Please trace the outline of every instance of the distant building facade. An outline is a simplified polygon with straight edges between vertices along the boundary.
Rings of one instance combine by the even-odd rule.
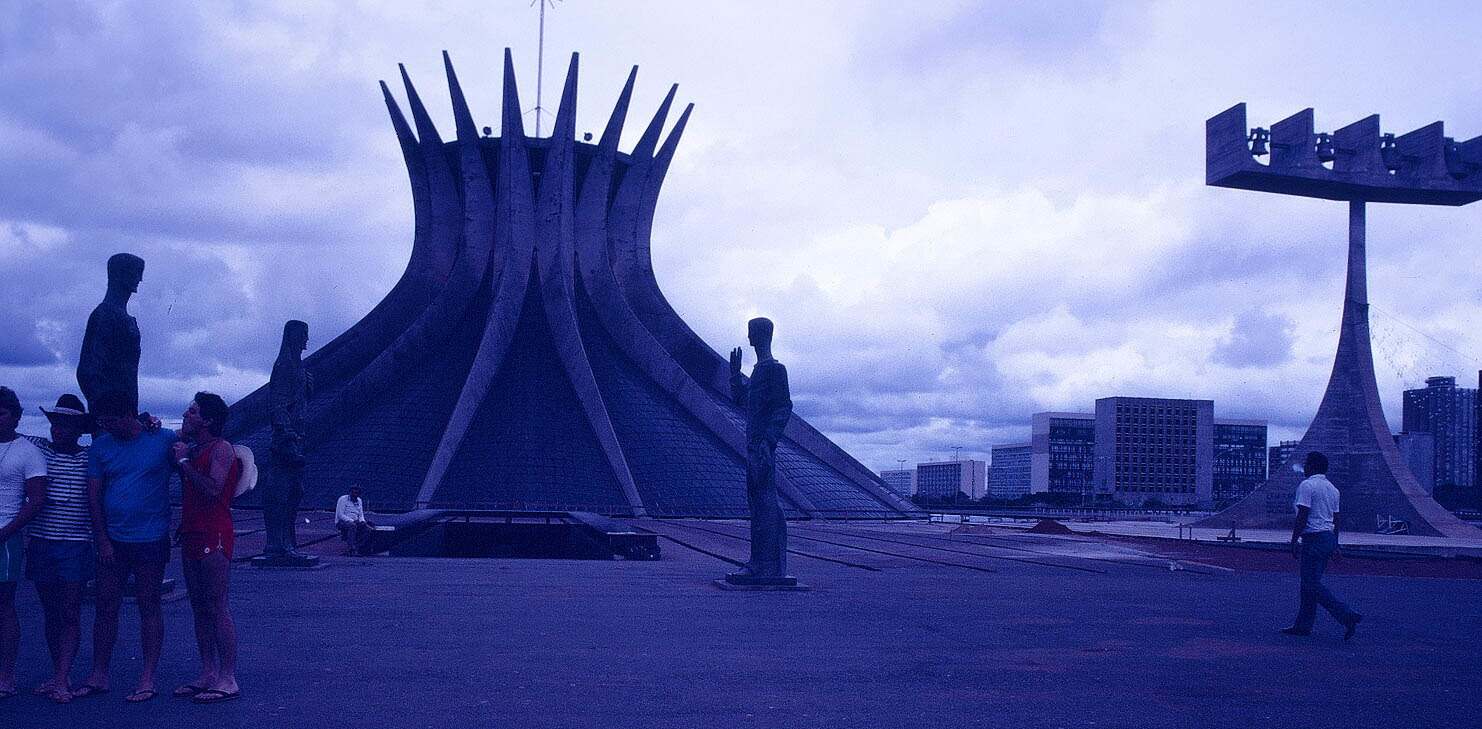
[[[918,463],[916,470],[916,494],[926,498],[951,498],[960,492],[972,499],[980,499],[985,495],[986,485],[986,462],[978,460],[951,460],[953,461]]]
[[[1429,433],[1433,439],[1432,472],[1428,490],[1433,491],[1436,486],[1456,486],[1468,491],[1476,488],[1477,416],[1477,389],[1456,387],[1455,377],[1427,377],[1425,388],[1403,391],[1403,432],[1408,433]]]
[[[1429,433],[1415,433],[1404,432],[1394,435],[1396,446],[1415,477],[1428,494],[1433,494],[1435,482],[1434,473],[1434,437]]]
[[[1268,477],[1284,466],[1296,451],[1300,441],[1290,440],[1288,441],[1280,441],[1278,445],[1268,447]]]
[[[1253,420],[1215,419],[1213,428],[1212,497],[1218,506],[1243,498],[1266,481],[1269,455],[1267,449],[1267,421]]]
[[[1190,400],[1155,398],[1110,397],[1096,400],[1094,486],[1096,501],[1137,506],[1152,502],[1173,506],[1213,506],[1213,402],[1209,400]]]
[[[1031,467],[1029,491],[1033,493],[1068,493],[1089,496],[1092,488],[1095,458],[1095,413],[1042,412],[1031,415]]]
[[[1031,486],[1032,456],[1032,443],[1021,443],[995,446],[991,450],[991,472],[988,486],[992,497],[1000,499],[1015,499],[1030,493]]]
[[[912,469],[899,469],[897,470],[885,470],[880,472],[880,476],[890,490],[894,493],[905,498],[910,498],[916,492],[916,471]]]

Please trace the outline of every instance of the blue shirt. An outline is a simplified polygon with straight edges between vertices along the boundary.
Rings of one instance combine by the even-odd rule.
[[[176,433],[168,428],[155,433],[142,433],[132,440],[122,441],[107,433],[95,439],[88,452],[88,478],[100,478],[103,483],[103,509],[109,537],[118,542],[139,543],[157,541],[168,537],[170,510],[168,484],[172,474],[171,445],[178,440]]]

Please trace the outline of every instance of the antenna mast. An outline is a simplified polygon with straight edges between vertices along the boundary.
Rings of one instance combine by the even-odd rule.
[[[548,3],[553,9],[555,0],[532,0],[532,5],[539,5],[539,23],[537,69],[537,92],[536,105],[534,109],[535,115],[535,136],[539,138],[541,129],[541,116],[544,109],[542,105],[543,67],[543,51],[545,11]]]

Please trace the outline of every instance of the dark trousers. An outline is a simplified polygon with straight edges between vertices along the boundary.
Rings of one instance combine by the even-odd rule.
[[[1321,605],[1341,624],[1348,625],[1358,616],[1355,612],[1330,592],[1320,581],[1332,554],[1338,546],[1336,533],[1329,531],[1303,534],[1301,538],[1300,576],[1300,604],[1294,627],[1306,631],[1311,630],[1315,619],[1317,606]]]
[[[748,565],[756,575],[779,576],[786,574],[786,523],[776,487],[776,466],[775,447],[764,441],[747,443],[747,494],[750,517],[751,556]]]
[[[368,554],[371,544],[372,528],[361,522],[339,521],[336,525],[340,532],[342,539],[348,543],[353,553],[363,555]]]

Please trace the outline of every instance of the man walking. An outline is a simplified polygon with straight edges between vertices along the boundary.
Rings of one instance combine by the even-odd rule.
[[[1363,617],[1333,595],[1320,581],[1330,558],[1342,559],[1338,547],[1338,520],[1340,508],[1340,493],[1327,478],[1328,460],[1324,454],[1315,451],[1307,454],[1304,466],[1305,479],[1297,488],[1294,502],[1296,517],[1291,543],[1292,555],[1300,561],[1300,595],[1299,612],[1293,625],[1281,631],[1287,635],[1310,636],[1318,604],[1322,605],[1345,629],[1344,640],[1350,640]]]
[[[161,583],[170,552],[168,483],[172,473],[172,446],[178,439],[174,431],[166,429],[151,432],[140,422],[128,393],[112,391],[100,395],[93,409],[103,433],[89,449],[87,484],[90,514],[98,556],[96,610],[94,627],[92,672],[84,685],[72,694],[77,699],[109,691],[109,666],[116,639],[123,588],[130,573],[134,576],[140,621],[142,658],[139,680],[125,700],[136,704],[156,697],[155,677],[164,631],[160,594]]]

